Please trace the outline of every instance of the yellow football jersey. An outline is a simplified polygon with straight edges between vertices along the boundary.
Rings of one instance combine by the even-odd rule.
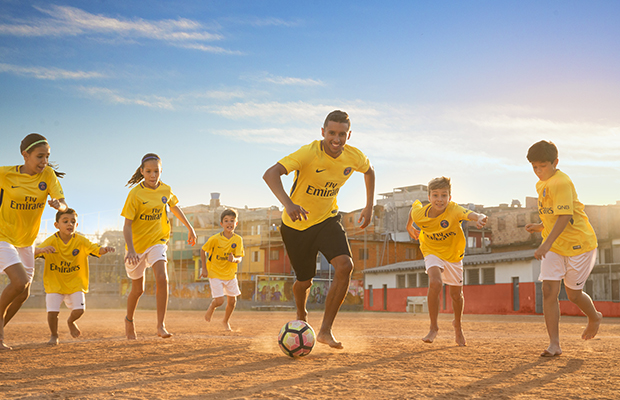
[[[0,168],[0,240],[8,243],[16,247],[27,247],[33,244],[37,236],[48,195],[56,199],[64,198],[64,193],[56,175],[51,167],[46,167],[41,173],[33,175],[24,174],[19,172],[20,166],[6,166]]]
[[[309,220],[293,222],[284,210],[282,217],[284,224],[296,230],[304,230],[338,214],[337,198],[338,192],[354,171],[366,173],[370,167],[370,163],[367,157],[358,149],[346,144],[342,153],[335,159],[324,152],[322,140],[316,140],[280,160],[279,163],[285,167],[288,175],[291,171],[295,171],[295,178],[290,193],[291,200],[296,204],[301,206],[310,213],[306,215]]]
[[[551,251],[564,256],[575,256],[592,250],[597,247],[597,239],[594,231],[584,210],[584,206],[578,199],[575,188],[570,178],[558,169],[553,176],[545,181],[538,181],[536,185],[538,196],[538,211],[544,228],[541,235],[545,238],[551,233],[559,215],[572,215],[570,222],[551,247]]]
[[[420,246],[423,256],[434,255],[445,261],[452,262],[458,262],[463,258],[466,244],[466,240],[460,223],[465,220],[472,211],[465,208],[451,201],[442,214],[434,218],[428,216],[431,204],[424,206],[418,199],[412,206],[411,213],[412,219],[421,230],[419,238]]]
[[[221,232],[209,238],[202,248],[207,254],[207,265],[208,277],[224,280],[231,280],[235,278],[238,264],[228,261],[228,255],[232,253],[236,257],[244,257],[244,249],[242,237],[234,233],[230,239],[225,237]]]
[[[169,238],[171,229],[167,213],[166,205],[171,207],[177,204],[178,200],[171,190],[170,186],[160,182],[159,186],[155,189],[148,188],[141,183],[132,189],[129,193],[121,215],[126,218],[133,221],[132,226],[133,243],[135,251],[139,254],[144,252],[150,247],[157,244],[166,244]]]
[[[87,294],[89,287],[89,271],[88,256],[91,255],[96,257],[100,257],[100,245],[93,243],[84,236],[74,233],[66,245],[57,233],[48,238],[37,247],[41,248],[51,246],[55,248],[56,252],[49,254],[39,254],[39,257],[45,258],[45,266],[43,279],[44,283],[45,292],[50,293],[69,294],[81,291]]]

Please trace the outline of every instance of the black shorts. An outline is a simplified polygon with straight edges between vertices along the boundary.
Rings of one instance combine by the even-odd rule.
[[[283,224],[280,229],[282,237],[284,243],[293,268],[299,281],[306,281],[312,279],[316,274],[317,262],[316,262],[318,250],[330,261],[339,255],[346,255],[351,257],[351,252],[346,233],[340,222],[342,216],[338,215],[302,231],[297,230]]]

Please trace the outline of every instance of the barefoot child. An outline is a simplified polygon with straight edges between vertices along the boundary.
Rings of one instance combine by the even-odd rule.
[[[222,232],[210,237],[200,251],[202,271],[201,277],[208,277],[213,299],[205,315],[205,321],[210,322],[216,308],[224,304],[224,295],[228,298],[223,322],[225,330],[231,331],[229,320],[235,308],[237,296],[241,294],[236,276],[237,264],[241,262],[244,255],[244,248],[242,238],[234,232],[237,225],[237,212],[232,209],[222,211],[220,225],[224,228]]]
[[[132,286],[127,302],[127,315],[125,319],[126,337],[133,340],[137,338],[133,319],[138,301],[144,291],[144,275],[146,268],[152,267],[156,281],[157,333],[159,337],[168,338],[173,335],[166,330],[165,322],[168,300],[168,283],[166,251],[171,229],[166,207],[188,228],[188,242],[192,247],[197,239],[193,228],[182,211],[177,205],[178,200],[169,186],[160,181],[162,166],[160,156],[149,152],[142,159],[140,166],[128,182],[128,186],[136,186],[130,191],[121,214],[125,219],[123,230],[126,246],[125,265],[128,277],[132,280]]]
[[[88,293],[89,275],[88,255],[97,257],[114,251],[114,247],[101,247],[80,234],[74,233],[77,226],[77,214],[73,209],[69,208],[64,211],[57,211],[54,225],[59,231],[48,238],[35,249],[35,256],[46,258],[43,281],[46,294],[46,303],[48,315],[48,322],[51,334],[48,344],[53,345],[58,345],[58,317],[63,300],[71,312],[67,322],[72,337],[77,338],[82,333],[74,322],[84,314],[85,304],[85,298],[84,293]]]
[[[296,275],[293,291],[297,310],[297,319],[308,321],[306,305],[312,283],[312,279],[316,274],[316,258],[319,250],[335,269],[335,275],[326,299],[323,321],[316,341],[341,350],[343,345],[335,339],[332,333],[333,323],[348,291],[352,271],[354,267],[346,233],[340,222],[341,217],[338,213],[337,196],[341,188],[352,175],[353,170],[364,174],[366,193],[366,205],[361,213],[358,221],[363,229],[371,223],[375,181],[374,170],[368,159],[359,149],[346,144],[351,135],[349,114],[339,110],[329,113],[321,130],[323,139],[314,141],[282,159],[266,171],[263,178],[271,190],[285,208],[282,217],[281,234]],[[295,170],[295,180],[289,196],[283,188],[281,176],[287,174]]]
[[[464,255],[466,240],[460,223],[465,220],[477,221],[477,228],[482,228],[486,224],[487,216],[466,209],[451,201],[451,189],[450,178],[440,177],[430,181],[428,185],[428,198],[430,203],[424,207],[418,199],[413,205],[407,223],[407,230],[414,239],[419,239],[421,250],[424,256],[426,271],[429,277],[429,285],[427,299],[430,322],[430,331],[422,340],[427,343],[432,343],[438,334],[438,319],[441,290],[444,283],[450,287],[450,293],[454,315],[453,325],[455,332],[455,341],[460,346],[465,346],[466,342],[462,330],[462,315],[464,304],[464,299],[462,294],[463,276],[463,268],[462,259]],[[413,223],[420,227],[420,231],[413,227]]]
[[[584,205],[579,202],[575,188],[569,177],[557,168],[558,161],[558,149],[552,142],[541,141],[531,146],[528,151],[527,158],[539,180],[536,185],[539,215],[542,222],[538,224],[529,224],[524,228],[529,232],[542,232],[543,242],[535,252],[535,258],[541,260],[541,270],[539,280],[543,281],[543,311],[550,342],[549,347],[542,352],[541,356],[552,357],[562,353],[559,341],[559,325],[560,313],[558,297],[563,279],[568,299],[578,306],[588,319],[588,323],[582,334],[582,339],[586,340],[594,338],[598,331],[602,316],[596,309],[590,297],[582,289],[596,262],[597,237],[584,211]]]
[[[50,196],[49,205],[58,210],[67,209],[62,188],[57,178],[65,175],[54,170],[49,164],[50,147],[44,136],[32,132],[21,141],[20,150],[24,160],[24,165],[0,167],[0,271],[6,274],[10,281],[0,297],[0,350],[11,349],[4,342],[4,328],[29,296],[30,288],[34,273],[34,242],[38,233],[46,200]]]

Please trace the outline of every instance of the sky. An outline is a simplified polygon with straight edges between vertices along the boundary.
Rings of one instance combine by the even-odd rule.
[[[286,155],[320,137],[324,117],[335,108],[348,112],[352,122],[350,144],[365,152],[376,170],[376,194],[391,192],[393,188],[426,183],[435,176],[451,176],[453,201],[491,206],[536,196],[536,178],[525,156],[530,145],[545,138],[559,146],[559,167],[573,179],[582,203],[606,205],[620,200],[620,35],[619,1],[299,1],[44,1],[0,0],[0,165],[17,165],[23,162],[18,146],[27,133],[38,132],[49,138],[52,159],[66,175],[62,182],[68,204],[80,214],[81,232],[122,227],[120,213],[129,190],[125,185],[147,152],[156,152],[163,160],[162,181],[170,185],[184,207],[209,202],[211,192],[221,193],[221,203],[236,207],[265,207],[279,204],[262,179],[264,171]],[[366,205],[363,174],[353,174],[338,196],[341,211],[353,211]],[[54,217],[50,209],[44,212],[44,226]],[[283,179],[286,188],[292,183],[292,174]]]

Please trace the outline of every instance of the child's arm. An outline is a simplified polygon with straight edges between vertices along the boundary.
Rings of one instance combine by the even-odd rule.
[[[534,257],[539,260],[545,257],[546,253],[550,250],[555,240],[559,237],[566,227],[570,221],[573,215],[559,215],[551,231],[545,240],[534,253]]]
[[[241,262],[243,257],[241,256],[235,256],[231,253],[229,253],[228,257],[228,261],[231,262],[235,263],[239,263]]]
[[[472,212],[466,217],[471,221],[477,221],[476,225],[478,229],[481,229],[486,225],[488,218],[487,216],[481,213]]]
[[[102,255],[106,254],[110,252],[115,252],[115,248],[113,247],[108,246],[106,247],[101,247],[99,250],[99,254]]]
[[[185,225],[188,230],[188,238],[187,242],[192,246],[194,246],[196,242],[196,236],[195,232],[193,228],[182,211],[177,205],[170,207],[170,209],[175,216]]]
[[[47,202],[51,207],[59,211],[65,211],[68,207],[66,203],[64,198],[60,198],[62,199],[51,199]]]
[[[126,244],[127,248],[127,252],[124,260],[131,265],[135,265],[139,262],[139,258],[134,248],[133,242],[132,225],[133,221],[129,219],[125,218],[125,222],[123,228],[123,234]]]
[[[528,224],[525,226],[525,230],[529,233],[542,232],[544,229],[542,222],[540,223],[532,223]]]
[[[301,206],[293,203],[291,199],[284,189],[281,178],[281,176],[287,173],[286,169],[281,163],[276,163],[264,173],[263,178],[272,192],[284,207],[286,212],[293,222],[299,220],[307,220],[307,216],[308,212]]]
[[[200,277],[203,278],[207,278],[208,276],[208,272],[206,266],[206,262],[208,255],[201,247],[200,253],[201,267],[201,273]]]
[[[358,220],[358,223],[362,223],[361,224],[360,228],[365,229],[372,221],[372,216],[374,201],[375,180],[375,176],[374,169],[371,164],[368,170],[364,174],[364,178],[366,190],[367,199],[366,206],[362,211]]]
[[[55,252],[56,251],[54,247],[52,246],[45,246],[47,247],[40,248],[36,247],[34,251],[34,255],[35,257],[39,255],[40,254],[50,254]]]
[[[414,222],[411,213],[409,213],[408,219],[407,223],[406,228],[411,238],[415,239],[413,240],[418,240],[419,238],[420,230],[416,229],[413,225]]]

